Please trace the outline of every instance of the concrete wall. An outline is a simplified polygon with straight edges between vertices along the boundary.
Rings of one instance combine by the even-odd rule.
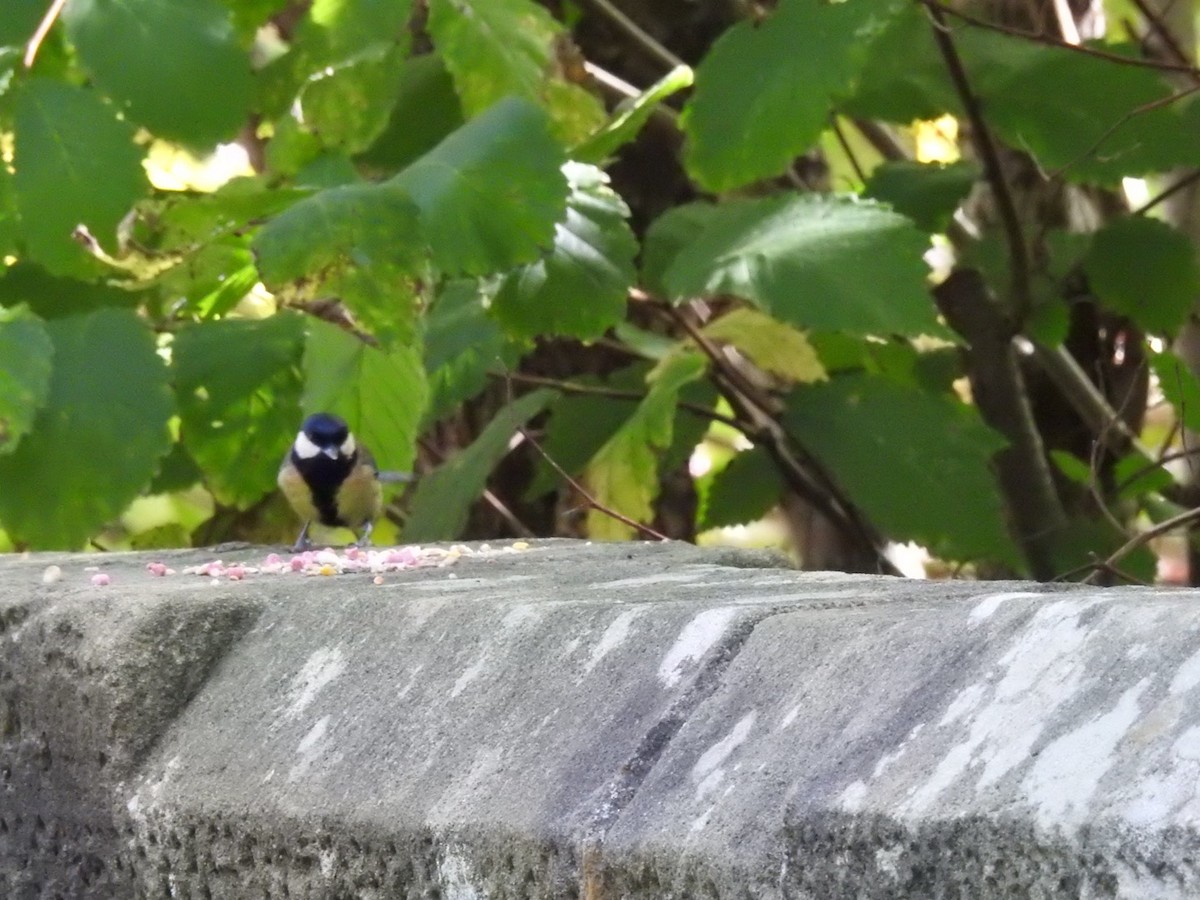
[[[468,556],[452,566],[385,577],[260,575],[237,581],[147,574],[143,555],[0,559],[0,898],[169,897],[196,898],[579,898],[779,898],[1200,897],[1200,595],[1135,589],[1056,590],[1025,584],[939,584],[772,569],[759,558],[673,545],[585,545],[548,541],[522,553]],[[95,588],[82,567],[102,561],[112,583]],[[63,568],[60,581],[41,583],[49,564]],[[168,559],[177,569],[201,557],[182,553]]]

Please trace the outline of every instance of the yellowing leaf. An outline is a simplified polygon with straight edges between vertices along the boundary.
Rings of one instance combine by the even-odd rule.
[[[735,310],[706,326],[703,331],[707,337],[732,344],[761,368],[776,375],[798,382],[807,383],[827,380],[828,375],[804,333],[757,310],[743,308]]]

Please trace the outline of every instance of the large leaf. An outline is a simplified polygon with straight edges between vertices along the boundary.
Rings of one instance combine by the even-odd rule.
[[[552,391],[542,389],[525,395],[501,409],[475,441],[442,464],[433,473],[422,478],[413,496],[409,519],[403,533],[404,540],[410,542],[451,540],[459,536],[466,523],[471,505],[479,498],[494,467],[508,453],[513,434],[531,418],[542,410],[554,395]]]
[[[793,159],[815,144],[825,126],[835,93],[845,90],[862,65],[870,39],[899,6],[889,0],[850,0],[834,3],[817,0],[784,0],[765,22],[741,22],[720,37],[697,70],[695,93],[683,121],[690,140],[687,156],[688,168],[707,189],[725,190],[784,171]]]
[[[1195,247],[1186,236],[1163,222],[1143,217],[1128,217],[1115,221],[1096,233],[1083,262],[1089,285],[1105,306],[1127,316],[1148,332],[1168,336],[1174,336],[1185,321],[1200,290],[1200,274]]]
[[[136,307],[140,299],[140,294],[103,284],[50,275],[45,269],[33,264],[18,262],[5,271],[0,279],[0,306],[26,305],[32,312],[44,319],[89,313],[106,306]]]
[[[19,224],[18,219],[13,177],[5,165],[0,165],[0,258],[16,254],[17,249],[18,229]]]
[[[97,266],[72,235],[81,223],[102,243],[111,248],[117,225],[146,188],[141,151],[133,144],[133,127],[124,122],[89,89],[34,78],[22,86],[17,95],[15,118],[15,193],[25,241],[31,257],[57,274],[92,273]]]
[[[359,162],[393,172],[410,164],[433,148],[464,123],[463,112],[451,79],[438,55],[432,53],[406,59],[400,75],[399,90],[386,127],[371,146],[356,158]]]
[[[202,470],[215,496],[223,503],[245,509],[274,489],[277,470],[300,424],[300,362],[304,344],[304,318],[284,312],[262,320],[222,320],[187,327],[176,336],[173,348],[176,388],[182,421],[181,436],[185,446]]]
[[[447,273],[486,274],[536,260],[539,251],[551,245],[556,223],[562,219],[566,207],[567,183],[560,169],[565,161],[561,147],[551,136],[545,112],[528,101],[512,98],[503,100],[447,137],[444,141],[393,179],[391,183],[405,189],[419,207],[424,233],[432,249],[434,263]]]
[[[641,265],[643,285],[652,292],[665,295],[671,292],[665,281],[667,272],[681,252],[697,240],[720,214],[721,207],[705,202],[693,202],[674,207],[655,220],[648,230],[643,245]]]
[[[698,353],[683,352],[672,355],[648,375],[649,391],[623,425],[600,449],[587,465],[584,479],[593,496],[602,506],[621,513],[634,521],[647,522],[653,518],[653,501],[659,492],[658,466],[660,457],[672,444],[676,405],[680,390],[703,375],[708,361]],[[588,511],[588,533],[592,538],[616,540],[632,537],[633,529],[599,509]]]
[[[1169,351],[1151,354],[1150,361],[1164,395],[1174,408],[1179,420],[1191,431],[1200,433],[1200,382],[1178,355]]]
[[[764,449],[757,447],[737,454],[723,469],[714,475],[705,493],[699,528],[706,529],[744,524],[760,520],[778,503],[784,488],[784,484],[773,461]]]
[[[105,308],[89,315],[67,317],[47,322],[44,327],[54,347],[54,364],[46,401],[35,417],[33,428],[10,454],[0,456],[0,522],[11,536],[36,548],[77,549],[101,526],[116,517],[151,481],[159,461],[171,447],[167,423],[173,412],[167,369],[156,350],[153,335],[133,312]]]
[[[387,44],[372,51],[362,53],[348,62],[326,67],[312,76],[300,93],[298,100],[305,127],[319,136],[323,145],[349,153],[356,153],[369,147],[387,126],[392,109],[400,94],[405,63],[405,48]]]
[[[892,540],[920,542],[946,559],[992,559],[1015,563],[1018,557],[1005,528],[1002,504],[990,466],[991,457],[1005,445],[1002,438],[982,423],[974,409],[949,398],[903,387],[885,378],[853,375],[796,390],[790,397],[784,423],[792,435],[819,458],[860,508]]]
[[[570,189],[565,220],[556,226],[554,247],[538,261],[514,271],[505,278],[493,300],[492,311],[508,332],[516,336],[559,335],[589,340],[597,338],[624,317],[627,294],[635,275],[633,261],[639,248],[626,220],[630,212],[619,196],[609,188],[607,175],[593,166],[570,162],[564,168]]]
[[[370,448],[382,469],[404,471],[411,468],[415,454],[415,444],[427,397],[426,378],[420,355],[408,346],[385,351],[371,346],[336,326],[314,320],[309,323],[304,362],[306,384],[302,401],[305,412],[329,411],[341,415],[361,441]]]
[[[811,195],[739,201],[717,207],[703,232],[680,251],[662,278],[675,299],[729,293],[754,302],[779,319],[801,327],[869,333],[941,333],[925,283],[927,268],[921,257],[929,241],[908,219],[874,203]]]
[[[0,307],[0,455],[11,452],[26,433],[32,428],[35,415],[48,400],[52,371],[53,345],[43,323],[25,309],[9,310]]]
[[[69,37],[98,87],[115,100],[132,120],[139,122],[161,136],[204,146],[234,136],[249,110],[252,89],[249,57],[239,44],[228,10],[216,0],[70,0],[63,14]]]
[[[321,296],[336,296],[343,300],[355,314],[379,336],[407,343],[412,337],[416,312],[416,280],[423,274],[424,252],[415,207],[403,191],[391,184],[377,185],[350,185],[328,189],[298,203],[267,224],[255,238],[254,248],[264,283],[276,290],[299,280],[301,290]]]

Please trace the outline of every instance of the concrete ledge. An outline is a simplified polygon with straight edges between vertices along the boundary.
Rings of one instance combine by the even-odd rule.
[[[1200,611],[1197,593],[960,583],[933,584],[768,568],[761,557],[706,552],[684,545],[589,545],[545,541],[525,553],[465,559],[452,568],[408,572],[375,586],[369,576],[265,576],[211,585],[191,576],[151,579],[139,554],[103,558],[113,583],[92,588],[80,570],[97,556],[0,560],[0,897],[580,898],[1200,897]],[[67,573],[58,584],[40,583],[50,562]]]

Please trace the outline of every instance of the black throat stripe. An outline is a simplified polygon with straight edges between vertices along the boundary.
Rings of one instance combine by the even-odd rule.
[[[306,459],[300,458],[293,450],[292,461],[310,489],[313,503],[318,512],[320,524],[327,526],[348,526],[338,513],[336,500],[338,489],[357,463],[359,453],[355,452],[350,458],[339,457],[333,460],[323,454]]]

